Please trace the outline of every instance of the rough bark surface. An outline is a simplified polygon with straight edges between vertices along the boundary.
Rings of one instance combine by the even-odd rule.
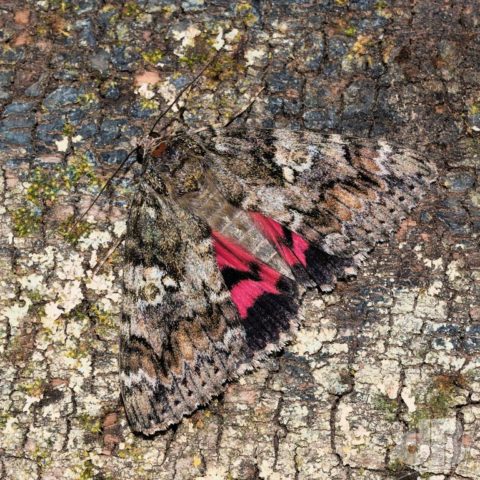
[[[0,156],[1,160],[0,251],[0,479],[204,479],[293,479],[480,479],[480,253],[478,247],[480,193],[478,180],[480,116],[480,10],[477,0],[324,0],[225,1],[193,0],[82,1],[50,0],[17,2],[5,0],[0,6]],[[73,233],[66,228],[69,217],[84,212],[101,185],[131,147],[131,141],[149,130],[157,113],[223,43],[226,49],[173,115],[190,128],[221,123],[246,106],[263,85],[265,89],[242,121],[257,125],[325,130],[390,139],[436,157],[442,176],[429,198],[406,220],[392,241],[377,248],[359,277],[328,295],[311,294],[303,306],[306,323],[295,341],[265,367],[228,386],[225,395],[166,433],[147,439],[131,434],[119,400],[116,325],[120,302],[121,255],[117,249],[95,275],[93,268],[121,238],[133,182],[130,174],[119,177]]]

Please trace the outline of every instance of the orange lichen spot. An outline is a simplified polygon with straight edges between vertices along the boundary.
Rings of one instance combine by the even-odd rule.
[[[16,13],[15,11],[14,20],[16,24],[25,26],[29,24],[30,16],[30,12],[27,8],[22,10],[18,10]]]
[[[116,413],[109,413],[104,417],[103,422],[103,426],[104,428],[108,428],[118,423],[118,414]]]
[[[160,80],[160,76],[158,72],[154,71],[144,71],[136,74],[134,80],[135,85],[138,87],[145,84],[149,85],[153,85],[159,82]]]
[[[58,378],[52,378],[51,382],[50,380],[50,385],[55,388],[58,387],[66,385],[70,384],[69,383],[68,379]]]
[[[32,39],[30,35],[26,32],[22,32],[17,36],[13,42],[14,47],[15,46],[20,46],[27,45],[32,43]]]

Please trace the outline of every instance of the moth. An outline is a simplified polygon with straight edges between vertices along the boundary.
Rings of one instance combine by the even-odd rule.
[[[261,364],[266,355],[281,348],[299,325],[298,312],[301,294],[307,288],[317,288],[320,293],[333,290],[337,281],[352,276],[376,242],[385,240],[425,193],[437,174],[433,162],[410,150],[384,142],[303,131],[232,127],[207,130],[191,134],[181,131],[161,139],[140,158],[142,172],[129,214],[125,244],[124,301],[121,323],[120,359],[121,393],[130,425],[134,431],[149,435],[167,429],[223,391],[226,382]]]

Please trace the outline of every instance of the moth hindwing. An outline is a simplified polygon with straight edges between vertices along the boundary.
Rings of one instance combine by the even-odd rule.
[[[178,134],[166,139],[155,156],[145,158],[144,170],[129,215],[125,248],[124,303],[122,318],[120,359],[122,394],[129,421],[134,431],[151,434],[175,424],[223,390],[225,383],[260,363],[267,353],[280,349],[298,323],[299,288],[318,287],[319,291],[330,291],[338,280],[354,275],[361,260],[377,242],[386,238],[425,192],[437,174],[434,165],[412,151],[380,141],[365,140],[301,131],[229,128],[192,135]]]

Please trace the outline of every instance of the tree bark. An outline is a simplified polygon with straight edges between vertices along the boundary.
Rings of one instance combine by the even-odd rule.
[[[0,312],[0,479],[164,479],[241,480],[330,479],[480,479],[480,352],[478,139],[480,128],[480,76],[479,12],[477,1],[264,1],[142,1],[105,3],[86,0],[79,2],[4,2],[1,7],[0,100],[3,106],[0,127],[1,190]],[[329,294],[309,293],[301,309],[305,321],[295,340],[260,369],[227,386],[224,395],[168,431],[152,438],[135,437],[128,427],[119,396],[117,357],[122,262],[120,242],[135,181],[131,172],[118,177],[75,228],[69,228],[68,219],[85,211],[102,185],[131,148],[132,140],[148,132],[157,114],[211,57],[213,44],[226,50],[181,102],[186,111],[175,116],[190,129],[225,122],[265,88],[249,110],[236,121],[255,126],[301,128],[388,139],[434,157],[442,175],[433,190],[393,236],[373,251],[360,275]],[[92,269],[106,258],[96,275]]]

